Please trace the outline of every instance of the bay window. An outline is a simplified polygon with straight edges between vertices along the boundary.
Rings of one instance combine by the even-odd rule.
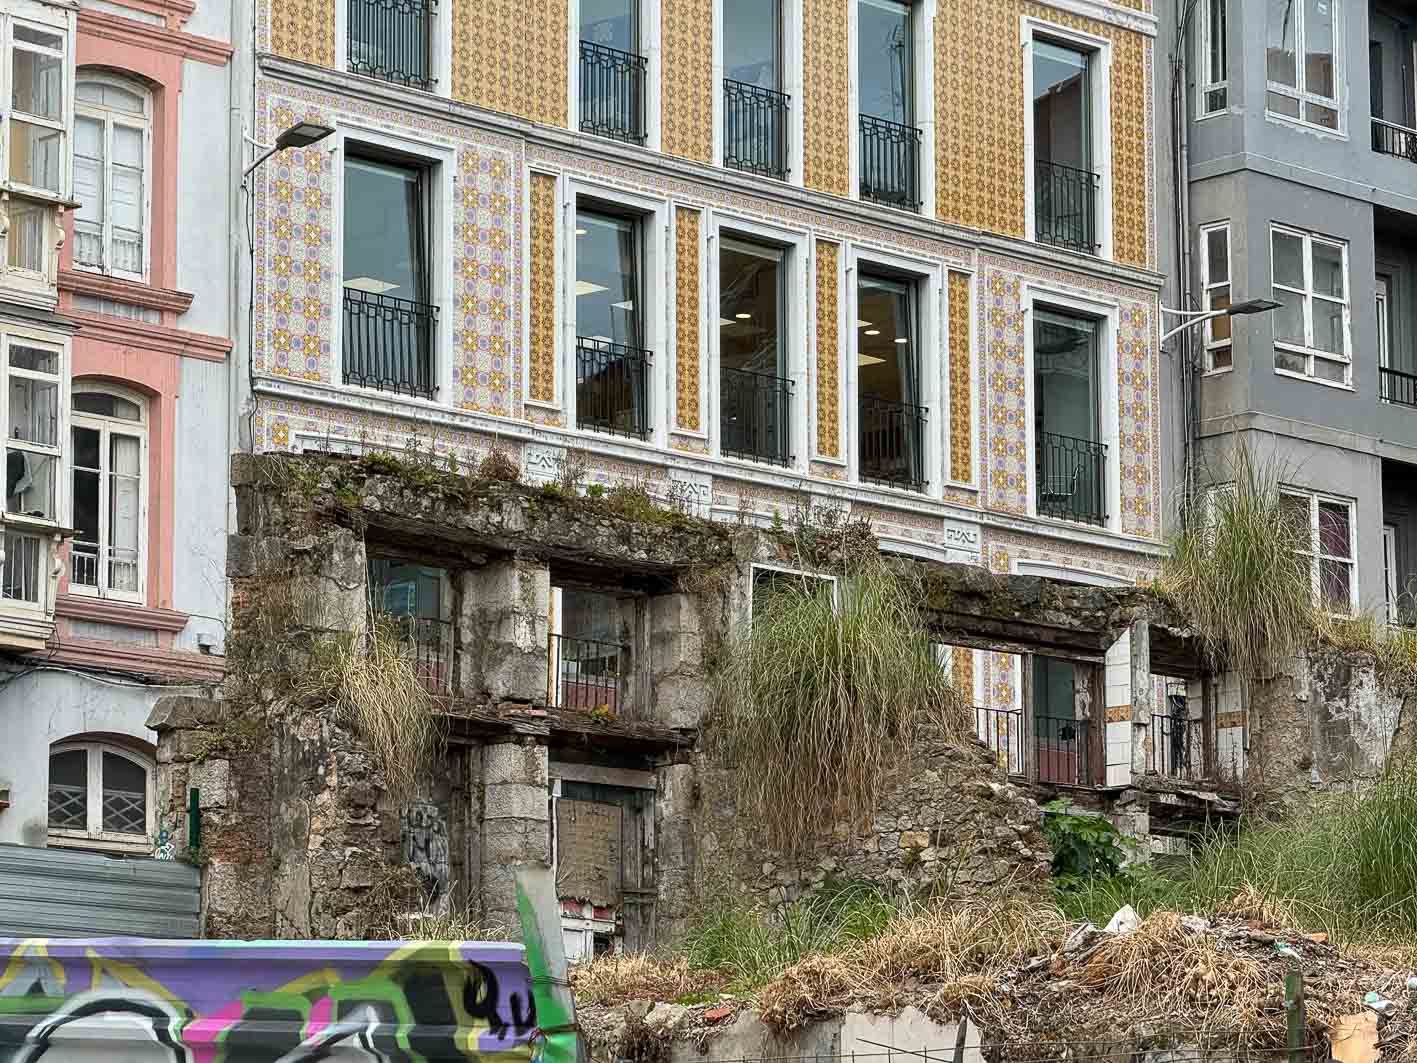
[[[8,99],[3,101],[5,120],[4,140],[7,152],[6,173],[12,184],[56,195],[63,193],[65,120],[65,33],[16,20],[9,22],[9,38],[11,89]]]
[[[1308,561],[1314,604],[1334,614],[1351,615],[1355,606],[1355,581],[1354,514],[1353,501],[1295,489],[1286,489],[1280,493],[1286,516],[1286,528],[1296,537],[1295,552]]]
[[[149,161],[149,95],[136,85],[114,78],[87,75],[77,82],[74,160],[75,198],[81,202],[75,214],[74,262],[78,267],[140,280],[146,273],[147,196]]]
[[[1273,298],[1282,305],[1274,314],[1276,371],[1340,385],[1350,384],[1349,311],[1346,243],[1278,226],[1271,229]]]
[[[1267,0],[1266,57],[1267,81],[1266,113],[1333,130],[1339,129],[1338,87],[1339,81],[1337,35],[1341,26],[1337,15],[1341,0]]]
[[[70,588],[74,593],[141,602],[144,582],[143,473],[146,444],[146,407],[141,399],[115,390],[76,390],[73,397],[72,438],[72,475],[74,540],[71,547]]]

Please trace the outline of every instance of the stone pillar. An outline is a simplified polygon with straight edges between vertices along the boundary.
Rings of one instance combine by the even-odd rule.
[[[696,880],[694,822],[695,771],[693,764],[673,763],[656,768],[655,820],[656,947],[673,947],[683,938],[695,913],[693,884]]]
[[[492,698],[528,702],[546,700],[548,680],[548,618],[550,598],[550,574],[545,563],[522,559],[496,560],[465,575],[458,635],[464,691],[486,691]]]
[[[516,868],[528,865],[550,867],[550,847],[548,747],[535,736],[529,735],[508,741],[488,744],[483,748],[482,771],[484,794],[482,810],[480,863],[482,911],[486,924],[504,926],[513,940],[521,940],[515,881]]]
[[[647,644],[644,599],[636,597],[617,598],[616,605],[618,615],[617,640],[629,650],[621,663],[622,675],[617,693],[617,715],[623,719],[640,721],[649,718],[652,705],[645,651]]]
[[[703,623],[698,601],[689,593],[671,593],[649,599],[648,620],[649,680],[651,700],[646,717],[659,725],[678,728],[693,728],[699,725],[708,708],[709,693],[704,664],[704,640]]]
[[[1132,735],[1131,750],[1131,773],[1134,778],[1144,775],[1148,769],[1147,754],[1152,715],[1155,707],[1155,680],[1151,673],[1149,623],[1143,619],[1133,622],[1130,633],[1130,663]]]

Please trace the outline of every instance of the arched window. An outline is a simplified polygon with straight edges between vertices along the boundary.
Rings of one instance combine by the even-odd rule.
[[[147,404],[141,396],[113,385],[79,382],[73,385],[71,428],[72,438],[72,510],[75,533],[71,546],[70,589],[74,593],[139,602],[144,601],[146,561]]]
[[[75,214],[74,264],[80,268],[143,281],[147,275],[149,212],[151,96],[135,82],[105,74],[81,72],[76,83],[74,170],[74,196],[81,204]]]
[[[148,850],[154,830],[154,765],[149,758],[130,749],[108,742],[79,740],[57,743],[51,747],[48,775],[48,823],[50,844],[83,847]]]

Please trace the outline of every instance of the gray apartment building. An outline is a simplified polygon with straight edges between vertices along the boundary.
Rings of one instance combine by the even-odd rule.
[[[1364,611],[1412,623],[1417,585],[1417,84],[1414,59],[1417,5],[1354,0],[1174,0],[1160,15],[1158,172],[1172,192],[1161,197],[1164,268],[1171,278],[1167,305],[1209,310],[1259,298],[1280,304],[1271,312],[1209,320],[1167,342],[1177,447],[1169,470],[1179,482],[1189,466],[1199,486],[1224,481],[1235,443],[1278,463],[1296,508],[1308,515],[1315,598],[1338,611]],[[1174,196],[1177,173],[1188,194]]]

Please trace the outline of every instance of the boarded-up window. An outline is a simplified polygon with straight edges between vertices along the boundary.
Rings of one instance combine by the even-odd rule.
[[[562,798],[556,802],[557,852],[557,892],[560,897],[587,901],[599,907],[619,906],[621,898],[623,852],[622,847],[622,808],[614,804]]]

